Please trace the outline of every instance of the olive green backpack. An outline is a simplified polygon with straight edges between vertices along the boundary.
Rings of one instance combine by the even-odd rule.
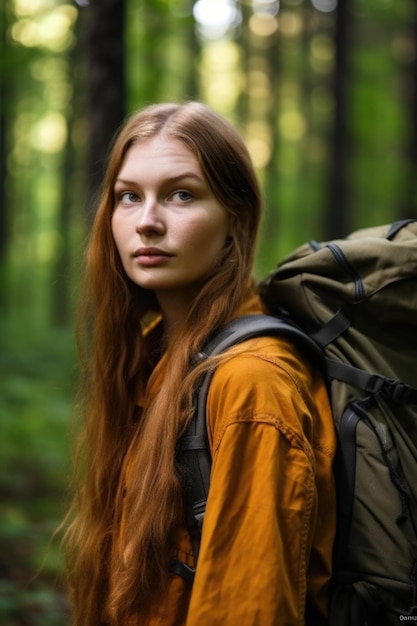
[[[284,334],[291,336],[323,367],[329,390],[338,439],[338,449],[335,467],[338,514],[330,614],[328,623],[315,618],[306,621],[313,625],[325,623],[335,626],[397,626],[404,621],[417,620],[417,221],[405,220],[392,225],[366,229],[354,233],[345,239],[319,244],[313,241],[301,247],[280,263],[261,285],[260,293],[273,316],[255,316],[234,321],[208,344],[204,354],[216,354],[253,335]],[[188,469],[185,487],[189,524],[197,553],[210,479],[210,455],[206,439],[205,406],[211,372],[202,380],[197,394],[195,416],[180,443],[179,462]]]

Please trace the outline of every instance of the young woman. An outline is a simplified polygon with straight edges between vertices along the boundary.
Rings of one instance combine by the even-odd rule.
[[[66,536],[69,585],[74,603],[74,623],[78,626],[293,626],[306,624],[306,605],[326,615],[335,517],[331,466],[336,442],[326,391],[320,375],[286,339],[268,337],[249,340],[217,359],[208,398],[207,421],[213,465],[198,565],[193,585],[170,571],[173,559],[193,567],[194,557],[184,515],[183,487],[176,457],[177,442],[192,414],[192,392],[200,372],[212,365],[212,358],[193,368],[194,359],[212,333],[237,316],[262,312],[263,308],[255,292],[251,275],[255,243],[261,211],[260,193],[251,160],[240,136],[224,119],[200,103],[151,105],[129,119],[114,142],[87,252],[84,306],[84,389],[82,413],[85,422],[79,484],[72,511],[76,513]]]

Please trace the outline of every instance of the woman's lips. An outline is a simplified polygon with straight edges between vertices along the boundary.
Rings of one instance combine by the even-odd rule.
[[[164,250],[158,248],[152,247],[144,247],[137,249],[134,253],[134,257],[137,263],[141,265],[151,266],[158,265],[165,263],[174,256]]]

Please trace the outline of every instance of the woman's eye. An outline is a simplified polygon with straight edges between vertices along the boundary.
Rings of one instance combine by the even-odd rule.
[[[139,199],[139,197],[134,193],[130,192],[127,192],[120,194],[120,201],[124,204],[131,204],[136,203]]]
[[[189,202],[192,198],[193,197],[191,193],[187,191],[183,190],[181,190],[172,194],[172,199],[175,201],[185,202]]]

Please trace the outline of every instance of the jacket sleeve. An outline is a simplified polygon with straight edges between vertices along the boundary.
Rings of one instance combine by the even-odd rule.
[[[316,475],[315,426],[317,398],[313,397],[308,378],[294,374],[291,364],[253,354],[239,355],[219,367],[213,379],[208,400],[208,425],[212,443],[213,460],[210,490],[203,530],[200,553],[186,626],[299,626],[303,625],[308,583],[308,567],[320,511]],[[327,471],[329,479],[321,482],[321,488],[329,491],[323,499],[333,504],[330,474],[332,445],[329,445]],[[328,535],[332,537],[332,519],[328,526]],[[331,553],[331,539],[327,547]]]

